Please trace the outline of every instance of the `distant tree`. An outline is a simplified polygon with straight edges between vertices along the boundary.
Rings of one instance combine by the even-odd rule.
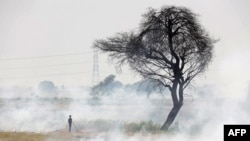
[[[42,81],[38,84],[40,85],[38,86],[41,92],[50,93],[55,92],[55,88],[56,88],[53,82],[51,81],[44,80],[46,81]]]
[[[154,93],[161,93],[165,92],[166,88],[164,89],[158,89],[158,83],[154,81],[152,81],[149,79],[143,79],[143,80],[136,82],[132,84],[127,84],[124,88],[126,91],[131,92],[135,92],[140,95],[146,95],[148,99],[150,95]]]
[[[149,9],[147,13],[143,15],[143,19],[138,32],[120,33],[112,37],[105,40],[96,40],[94,43],[94,47],[98,48],[104,52],[108,52],[112,60],[116,59],[117,66],[120,67],[124,64],[129,64],[132,70],[140,74],[143,78],[152,80],[158,83],[158,87],[165,87],[170,90],[173,106],[166,120],[161,129],[164,130],[168,130],[170,126],[173,122],[183,104],[183,98],[184,90],[197,75],[204,72],[212,58],[212,51],[215,41],[211,39],[196,19],[196,15],[186,8],[182,7],[167,6],[160,9],[159,11],[155,9]]]
[[[118,81],[115,81],[115,75],[112,75],[112,74],[108,76],[102,81],[98,84],[94,86],[91,90],[90,95],[94,96],[95,97],[104,96],[111,95],[115,89],[120,88],[122,85],[122,83]]]

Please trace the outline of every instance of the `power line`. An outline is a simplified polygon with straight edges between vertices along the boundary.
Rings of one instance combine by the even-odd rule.
[[[93,72],[91,71],[86,71],[88,72],[81,71],[80,72],[68,73],[60,73],[48,74],[40,75],[26,76],[22,76],[8,77],[0,77],[0,80],[7,79],[12,79],[27,78],[34,78],[45,77],[49,77],[62,76],[69,75],[73,75],[84,74]],[[120,75],[130,75],[132,74],[123,73]],[[104,73],[108,73],[112,74],[112,72],[106,72]],[[101,72],[103,72],[102,70]]]
[[[63,73],[49,74],[41,75],[27,76],[23,76],[9,77],[0,77],[0,81],[2,79],[14,79],[25,78],[29,78],[44,77],[49,77],[47,76],[51,77],[58,76],[73,75],[82,74],[87,73],[91,73],[91,71],[85,72],[81,71],[81,72],[67,73]]]
[[[90,52],[82,52],[78,53],[74,53],[68,54],[64,54],[50,55],[42,56],[28,57],[24,57],[10,58],[0,58],[1,61],[5,61],[20,60],[32,59],[47,58],[55,57],[68,56],[77,55],[81,55],[89,53],[92,53]]]
[[[44,65],[30,66],[16,67],[2,68],[0,68],[0,72],[1,70],[5,70],[20,69],[35,68],[39,68],[52,67],[63,66],[72,65],[76,65],[90,63],[92,62],[76,62],[74,63],[66,63],[58,64],[48,65]]]

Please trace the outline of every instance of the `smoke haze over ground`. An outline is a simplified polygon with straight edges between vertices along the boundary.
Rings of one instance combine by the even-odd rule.
[[[0,132],[10,131],[21,132],[21,131],[46,133],[60,131],[67,131],[67,119],[70,114],[72,116],[74,123],[78,131],[89,131],[100,132],[98,137],[90,139],[99,141],[106,140],[129,140],[133,141],[138,140],[149,140],[153,139],[159,141],[167,139],[174,140],[223,140],[223,124],[249,124],[249,118],[250,116],[248,99],[242,98],[235,99],[216,98],[214,91],[215,87],[208,86],[198,87],[192,91],[193,95],[186,95],[184,105],[176,119],[168,134],[162,133],[142,136],[143,130],[134,135],[130,136],[124,135],[123,124],[146,122],[150,121],[156,125],[162,125],[165,120],[172,103],[168,94],[153,93],[147,98],[147,93],[138,95],[138,90],[126,92],[124,87],[117,89],[109,95],[102,96],[96,99],[90,95],[90,89],[82,87],[76,87],[72,88],[60,87],[55,87],[55,91],[47,93],[38,87],[34,88],[21,88],[17,87],[9,88],[2,88],[1,92],[0,107]],[[91,127],[90,124],[95,124],[98,123],[98,128]],[[106,135],[100,133],[105,131]],[[76,132],[75,128],[72,132]]]
[[[96,137],[85,139],[78,138],[78,140],[105,141],[161,141],[165,140],[176,141],[223,141],[223,124],[250,124],[250,87],[249,83],[250,77],[249,35],[250,29],[250,21],[248,17],[250,1],[244,0],[233,1],[223,0],[218,1],[214,0],[207,1],[193,0],[178,0],[174,1],[166,0],[149,0],[145,1],[135,0],[131,1],[107,0],[103,1],[91,0],[21,0],[0,0],[0,122],[0,132],[37,132],[46,133],[62,132],[67,133],[67,118],[71,115],[78,130],[73,127],[73,133],[80,132],[97,132]],[[148,7],[159,8],[164,5],[183,6],[189,8],[197,14],[201,23],[211,36],[220,41],[215,45],[213,62],[205,73],[206,77],[196,79],[195,88],[190,88],[185,94],[184,104],[171,128],[169,133],[163,133],[157,130],[158,133],[144,132],[144,126],[140,131],[130,135],[125,130],[128,125],[130,130],[138,130],[134,123],[146,122],[146,126],[151,123],[157,127],[163,124],[172,105],[169,94],[165,90],[161,95],[158,90],[149,92],[146,85],[142,85],[142,90],[138,90],[139,83],[131,82],[140,79],[126,68],[117,76],[119,79],[110,78],[110,83],[102,83],[96,89],[102,91],[101,95],[92,95],[90,87],[93,62],[93,51],[91,47],[94,40],[108,37],[118,32],[136,30],[142,14],[146,11]],[[100,77],[104,80],[109,73],[116,74],[115,66],[107,63],[107,56],[99,54],[99,63]]]

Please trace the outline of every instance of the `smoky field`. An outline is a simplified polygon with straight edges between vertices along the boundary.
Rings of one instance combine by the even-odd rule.
[[[56,135],[59,137],[70,136],[69,140],[75,139],[80,140],[95,140],[100,141],[105,140],[115,140],[119,141],[126,140],[155,140],[159,141],[167,139],[172,140],[223,140],[223,124],[245,124],[249,123],[249,103],[244,99],[233,99],[217,98],[211,95],[195,96],[186,96],[184,105],[174,123],[167,134],[159,129],[165,120],[168,112],[172,104],[169,94],[152,93],[149,97],[145,94],[139,94],[135,92],[127,92],[121,89],[115,91],[110,95],[99,97],[94,97],[90,95],[90,91],[86,88],[75,87],[69,88],[58,89],[57,92],[45,93],[34,88],[24,89],[19,88],[2,90],[2,97],[0,100],[0,131],[3,133],[7,132],[14,133],[36,133],[48,135],[44,140],[60,140],[50,135]],[[67,120],[69,115],[72,115],[73,123],[72,132],[68,134],[68,125]]]

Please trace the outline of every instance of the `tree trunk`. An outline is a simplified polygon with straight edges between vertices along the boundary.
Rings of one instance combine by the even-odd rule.
[[[177,115],[183,104],[183,85],[181,84],[179,84],[179,91],[178,89],[179,98],[177,98],[177,90],[178,82],[174,82],[176,83],[173,83],[173,85],[171,89],[171,94],[173,102],[173,106],[169,114],[168,115],[167,119],[161,128],[161,130],[168,130],[170,126],[171,126]]]
[[[178,113],[182,106],[182,104],[176,104],[178,105],[174,105],[169,114],[166,121],[165,122],[161,128],[161,130],[168,130],[171,125],[176,117]]]

